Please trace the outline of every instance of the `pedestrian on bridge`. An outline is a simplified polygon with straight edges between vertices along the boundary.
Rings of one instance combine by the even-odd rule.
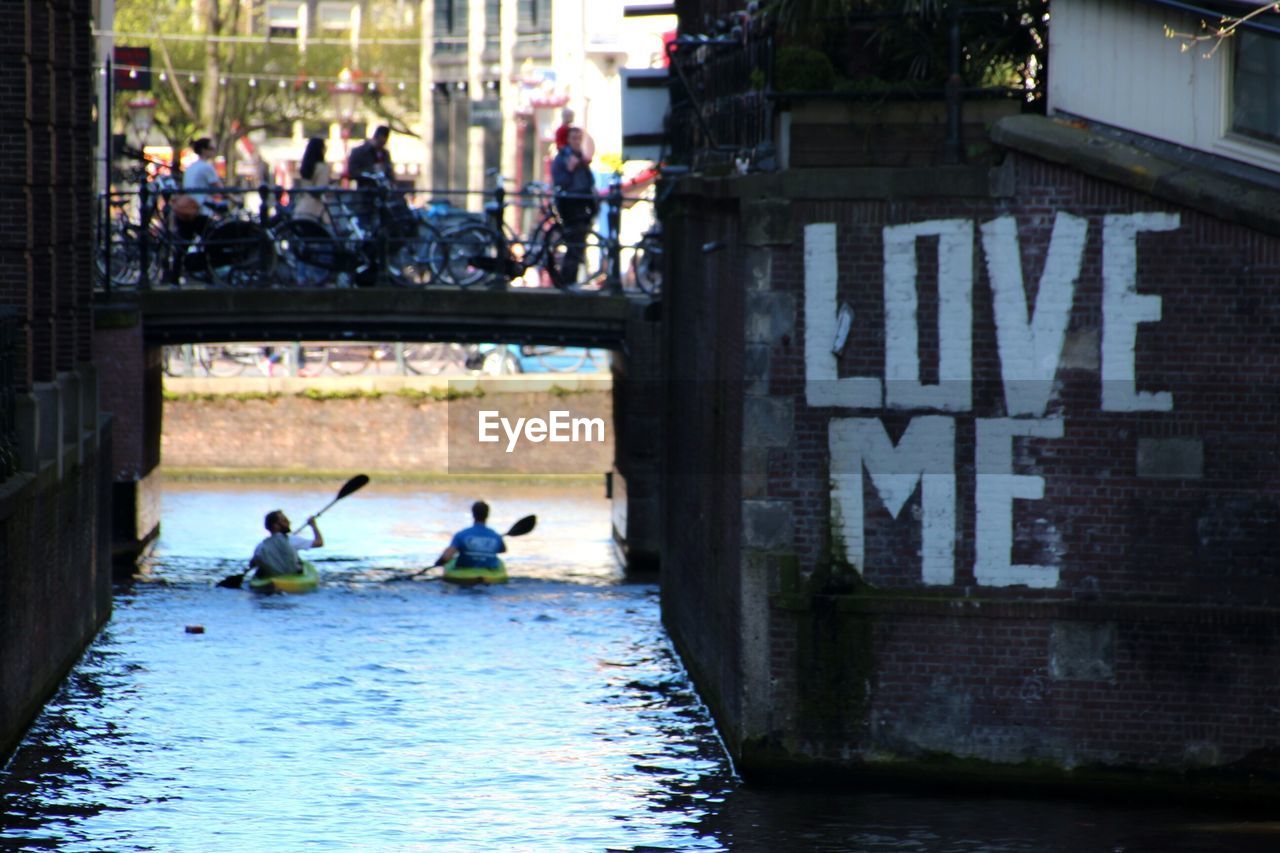
[[[347,163],[346,177],[357,189],[365,191],[358,194],[351,205],[352,211],[361,222],[372,230],[377,229],[375,200],[369,196],[380,185],[389,187],[394,178],[394,170],[387,146],[391,130],[386,125],[377,127],[371,137],[351,151]]]
[[[575,126],[569,129],[566,146],[560,149],[552,163],[552,177],[556,195],[556,208],[563,225],[565,252],[560,268],[554,271],[553,282],[557,287],[566,288],[575,283],[583,257],[586,239],[598,206],[594,176],[590,168],[590,158],[583,148],[585,135],[583,129]]]
[[[213,163],[217,155],[217,150],[212,138],[202,137],[193,141],[191,146],[198,159],[183,172],[183,189],[195,197],[200,206],[200,214],[205,217],[210,217],[215,213],[212,194],[224,186]]]
[[[313,137],[308,140],[299,168],[299,177],[294,186],[306,190],[328,189],[331,183],[331,174],[329,166],[325,159],[326,151],[326,140],[319,137]],[[329,219],[326,202],[330,194],[317,192],[299,192],[293,203],[294,215],[324,221]]]

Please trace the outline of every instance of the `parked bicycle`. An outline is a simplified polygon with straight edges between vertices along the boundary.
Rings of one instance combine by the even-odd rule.
[[[166,375],[174,377],[188,377],[203,376],[226,378],[240,376],[248,372],[264,376],[317,376],[325,371],[328,361],[328,349],[326,345],[278,343],[258,344],[225,343],[167,346],[163,348],[163,368]]]
[[[441,234],[424,215],[409,207],[402,197],[380,190],[326,191],[322,197],[328,222],[306,217],[283,217],[272,229],[291,282],[303,286],[321,286],[348,283],[371,287],[382,282],[423,285],[430,283],[443,263],[444,252]],[[361,200],[366,204],[364,216],[355,215],[351,202]],[[375,199],[359,198],[373,194]]]
[[[483,283],[499,286],[525,278],[532,270],[536,275],[535,283],[543,286],[552,285],[560,287],[598,285],[604,283],[609,256],[607,239],[592,229],[571,243],[567,235],[569,231],[556,210],[553,197],[544,185],[528,184],[520,197],[534,200],[540,211],[539,221],[523,236],[516,232],[507,221],[506,210],[508,206],[503,175],[496,175],[494,200],[486,204],[488,219],[485,223],[468,223],[445,232],[446,254],[442,275],[448,281],[463,288]],[[577,273],[570,282],[565,275],[565,258],[576,248],[581,258]]]

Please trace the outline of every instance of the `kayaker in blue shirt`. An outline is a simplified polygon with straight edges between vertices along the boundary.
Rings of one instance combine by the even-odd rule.
[[[456,533],[448,546],[436,562],[437,567],[457,557],[456,568],[497,568],[501,565],[497,555],[507,550],[502,536],[485,524],[489,514],[489,506],[483,501],[477,501],[470,508],[475,523],[470,527]]]
[[[323,547],[324,543],[323,537],[314,519],[310,517],[304,524],[312,529],[314,536],[310,537],[292,534],[290,521],[282,510],[275,510],[265,516],[264,526],[271,534],[257,546],[250,562],[250,569],[257,568],[257,576],[262,577],[297,574],[303,570],[298,550]]]

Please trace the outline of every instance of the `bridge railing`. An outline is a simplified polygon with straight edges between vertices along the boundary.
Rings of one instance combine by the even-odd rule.
[[[624,245],[621,241],[623,210],[642,200],[626,197],[618,180],[606,191],[574,199],[532,184],[518,192],[506,192],[500,184],[488,193],[405,191],[380,183],[355,189],[270,187],[225,189],[206,196],[178,189],[171,180],[159,180],[101,196],[97,220],[96,287],[99,291],[199,288],[458,287],[557,287],[570,292],[621,292],[630,288],[652,292],[651,279],[636,277],[637,253],[657,254],[655,239]]]
[[[0,306],[0,483],[17,472],[19,465],[18,442],[16,423],[16,408],[17,400],[16,389],[19,336],[18,330],[19,320],[17,310],[11,306]]]

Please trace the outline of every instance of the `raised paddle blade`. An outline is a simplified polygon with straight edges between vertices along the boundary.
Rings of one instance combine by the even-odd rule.
[[[354,476],[344,484],[332,501],[329,502],[325,507],[308,518],[307,523],[319,517],[339,501],[362,488],[369,482],[369,476],[362,474]]]
[[[346,497],[368,484],[370,478],[367,475],[361,474],[353,477],[345,483],[338,493],[335,501]]]
[[[530,515],[520,519],[512,525],[512,527],[507,531],[506,536],[518,536],[526,534],[532,531],[536,524],[537,519],[536,515]]]

